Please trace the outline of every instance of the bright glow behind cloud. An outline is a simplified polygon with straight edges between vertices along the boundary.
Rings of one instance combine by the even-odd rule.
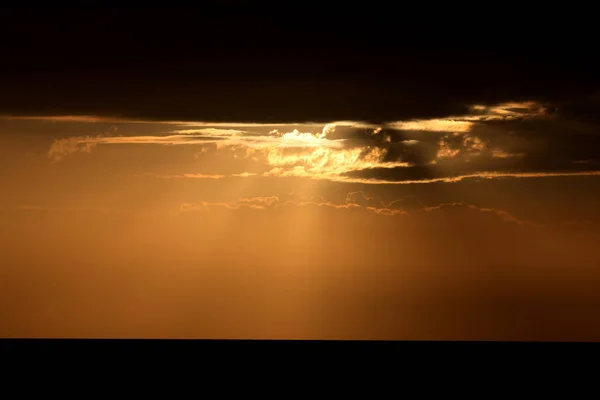
[[[377,183],[402,183],[453,182],[474,177],[485,178],[494,177],[555,176],[569,174],[594,175],[590,161],[585,164],[586,170],[575,170],[567,165],[544,170],[538,166],[531,170],[523,168],[528,155],[535,147],[525,136],[517,137],[510,131],[503,131],[499,124],[518,120],[537,121],[551,120],[545,107],[533,102],[492,105],[476,105],[471,108],[473,114],[428,120],[399,121],[380,126],[352,121],[343,121],[326,124],[235,124],[199,122],[180,123],[164,122],[155,124],[166,127],[161,135],[132,135],[116,136],[109,134],[100,136],[84,135],[58,139],[51,145],[47,155],[54,163],[73,153],[90,153],[100,145],[151,144],[170,146],[202,146],[201,150],[194,154],[194,158],[200,161],[215,154],[231,154],[233,159],[254,162],[254,169],[224,173],[220,171],[185,171],[169,175],[174,177],[233,176],[298,177],[348,182]],[[99,120],[86,117],[43,117],[53,121],[90,122]],[[395,170],[394,175],[387,172],[380,173],[374,170]],[[488,133],[486,123],[495,123]]]

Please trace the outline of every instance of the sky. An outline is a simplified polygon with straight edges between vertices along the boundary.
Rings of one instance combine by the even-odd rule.
[[[542,29],[529,24],[473,37],[476,27],[456,29],[453,35],[429,39],[427,21],[398,21],[398,16],[381,16],[374,21],[363,14],[273,17],[258,7],[223,13],[230,1],[207,11],[148,9],[144,13],[54,9],[38,13],[22,9],[9,9],[0,37],[19,36],[2,50],[7,57],[0,70],[0,181],[0,305],[0,337],[85,337],[463,340],[600,340],[600,258],[595,245],[600,242],[599,86],[595,59],[565,43],[578,31],[546,36],[536,44],[515,41]]]

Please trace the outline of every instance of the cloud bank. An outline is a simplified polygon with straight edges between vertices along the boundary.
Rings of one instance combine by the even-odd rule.
[[[212,154],[232,151],[233,157],[250,158],[262,164],[260,169],[237,171],[234,176],[295,177],[346,182],[407,184],[411,183],[454,182],[466,179],[523,178],[562,176],[596,176],[600,170],[600,161],[594,149],[600,144],[599,126],[591,121],[579,122],[544,105],[532,102],[471,106],[469,114],[439,119],[402,121],[380,125],[349,121],[334,122],[326,125],[304,124],[286,132],[286,125],[265,125],[259,124],[242,127],[219,125],[165,122],[163,135],[95,136],[71,137],[56,139],[48,151],[48,157],[55,163],[74,153],[90,153],[100,145],[131,145],[202,146],[201,153]],[[178,175],[193,177],[199,173],[195,171],[185,171]],[[224,175],[221,171],[215,170],[200,175]]]

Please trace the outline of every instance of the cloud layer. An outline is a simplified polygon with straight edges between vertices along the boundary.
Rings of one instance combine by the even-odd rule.
[[[546,105],[530,102],[470,106],[468,114],[439,119],[401,121],[380,125],[348,121],[334,122],[326,125],[310,124],[289,125],[239,124],[223,124],[166,122],[161,124],[164,133],[160,135],[110,135],[69,137],[56,139],[49,149],[48,156],[54,162],[64,159],[67,155],[80,152],[89,153],[101,145],[186,145],[201,146],[200,158],[222,153],[255,161],[254,169],[236,171],[235,176],[292,177],[363,183],[399,183],[455,182],[465,179],[485,179],[517,177],[571,176],[575,175],[596,176],[600,168],[600,161],[594,149],[600,144],[599,125],[591,121],[578,121]],[[183,171],[177,176],[229,175],[215,169],[211,171]]]
[[[240,210],[246,209],[253,210],[279,209],[289,207],[328,208],[330,209],[364,211],[385,216],[410,216],[418,219],[427,214],[434,215],[458,215],[465,213],[475,215],[488,216],[499,221],[510,222],[518,225],[537,226],[537,224],[521,220],[506,211],[459,202],[453,203],[444,203],[434,206],[425,206],[418,197],[409,196],[388,202],[383,201],[375,197],[368,195],[361,191],[349,192],[344,203],[336,203],[329,201],[314,199],[286,199],[287,196],[278,196],[242,198],[232,202],[217,202],[183,203],[180,208],[180,212],[197,212],[208,211],[217,209]]]

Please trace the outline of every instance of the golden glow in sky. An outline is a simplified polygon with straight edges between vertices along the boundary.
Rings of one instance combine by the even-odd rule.
[[[600,305],[597,243],[600,239],[597,184],[600,174],[596,160],[581,147],[560,145],[562,131],[569,132],[570,124],[533,103],[475,106],[469,115],[375,125],[353,121],[289,124],[129,121],[97,117],[0,118],[3,194],[0,205],[0,336],[259,338],[426,339],[599,339],[600,325],[595,312],[555,312],[559,310],[596,310]]]

